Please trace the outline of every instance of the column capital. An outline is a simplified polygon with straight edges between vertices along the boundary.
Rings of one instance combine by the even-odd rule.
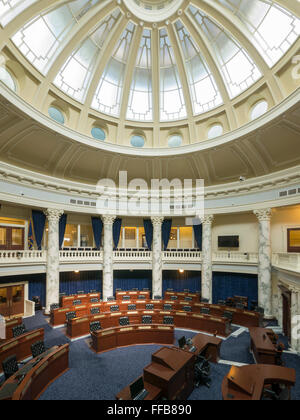
[[[114,222],[116,218],[116,216],[112,215],[105,215],[101,216],[101,217],[104,224],[105,225],[113,225]]]
[[[295,293],[300,293],[300,289],[296,286],[290,286],[292,285],[288,286],[288,287],[290,291],[290,292]]]
[[[164,217],[158,216],[153,216],[155,217],[151,217],[151,219],[153,226],[161,226],[164,220]]]
[[[45,214],[49,222],[50,221],[59,221],[61,216],[64,214],[64,211],[60,209],[46,209],[48,210],[44,210],[44,214]]]
[[[256,216],[260,222],[263,221],[270,221],[272,216],[272,209],[270,208],[266,208],[268,209],[264,209],[254,210],[253,212]]]
[[[214,219],[214,215],[206,215],[202,217],[200,217],[200,220],[203,225],[211,225]]]

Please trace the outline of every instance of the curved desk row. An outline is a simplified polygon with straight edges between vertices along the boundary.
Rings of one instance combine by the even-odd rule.
[[[61,298],[61,305],[62,307],[66,307],[72,305],[74,300],[80,300],[81,302],[81,304],[89,304],[91,300],[96,298],[100,300],[101,293],[88,293],[86,294],[81,294],[70,296],[65,296]]]
[[[149,300],[151,299],[151,295],[150,291],[119,291],[121,292],[116,292],[116,300],[123,300],[123,297],[126,296],[130,296],[130,300],[132,301],[136,301],[138,299],[142,296],[144,299]]]
[[[32,331],[28,332],[16,338],[11,339],[1,343],[0,348],[0,372],[2,372],[2,363],[8,356],[16,355],[17,359],[19,362],[26,359],[32,355],[31,349],[31,345],[37,341],[44,341],[44,329],[39,329]]]
[[[92,349],[97,353],[99,353],[121,347],[140,344],[174,344],[174,326],[157,325],[153,324],[151,325],[133,325],[115,328],[110,328],[92,333]]]
[[[33,359],[4,383],[4,384],[0,389],[0,400],[32,400],[37,399],[48,386],[57,378],[67,371],[69,366],[69,345],[66,344],[60,347],[56,346],[48,350],[41,355]]]
[[[4,340],[8,340],[12,338],[13,338],[13,328],[17,326],[22,324],[23,322],[22,318],[13,318],[15,319],[10,319],[6,321],[6,339]]]
[[[191,299],[191,302],[200,302],[201,300],[201,293],[179,292],[166,291],[164,295],[165,300],[172,300],[172,297],[176,296],[178,300],[184,300],[186,297]]]
[[[215,317],[209,315],[205,315],[175,311],[158,311],[131,311],[112,313],[102,314],[91,316],[87,316],[80,318],[76,318],[68,321],[67,326],[67,336],[72,339],[82,337],[88,335],[90,331],[90,323],[94,321],[100,321],[101,327],[102,329],[120,327],[120,318],[124,317],[128,317],[131,325],[142,324],[142,316],[152,316],[152,324],[163,324],[164,318],[166,316],[172,316],[174,319],[174,327],[206,332],[212,334],[216,334],[223,337],[227,337],[230,333],[230,323],[225,318]]]

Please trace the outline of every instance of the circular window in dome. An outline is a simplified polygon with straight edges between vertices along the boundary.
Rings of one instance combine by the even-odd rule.
[[[57,122],[61,124],[63,124],[65,123],[65,119],[63,114],[62,113],[58,108],[52,106],[48,108],[48,113],[50,117],[50,118]]]
[[[101,141],[105,141],[106,137],[106,135],[105,131],[101,128],[97,127],[93,127],[91,131],[91,133],[93,137],[94,138]]]
[[[177,134],[178,135],[173,135],[169,137],[168,141],[168,145],[170,148],[179,147],[182,145],[182,140],[183,142],[182,136]]]
[[[139,135],[135,135],[131,137],[131,144],[133,147],[140,148],[144,147],[145,143],[145,141],[144,137],[143,137]]]
[[[8,70],[4,67],[0,67],[0,79],[7,87],[15,92],[16,92],[16,85],[14,80],[12,76]]]
[[[223,133],[224,132],[223,127],[221,124],[216,124],[212,126],[211,127],[208,132],[208,139],[212,139],[221,136]]]
[[[251,119],[252,121],[258,118],[264,114],[268,111],[268,105],[267,101],[263,100],[254,105],[251,111]]]

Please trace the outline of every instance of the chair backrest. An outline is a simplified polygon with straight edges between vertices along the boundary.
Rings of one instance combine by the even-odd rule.
[[[167,292],[173,292],[175,290],[171,288],[169,288],[168,287]]]
[[[228,319],[228,320],[232,321],[233,317],[233,313],[229,311],[224,311],[223,317]]]
[[[61,306],[57,303],[53,303],[55,304],[51,304],[50,307],[50,311],[52,311],[59,308]]]
[[[174,295],[175,296],[171,296],[170,299],[171,300],[178,300],[178,296]]]
[[[21,325],[18,325],[12,328],[13,337],[15,338],[20,336],[26,333],[25,325],[23,324],[19,324]]]
[[[218,302],[218,306],[219,305],[225,306],[226,304],[227,303],[223,300],[219,300]]]
[[[239,303],[236,303],[235,307],[236,305],[236,309],[245,309],[245,307],[242,303],[238,302]]]
[[[174,323],[174,317],[170,316],[164,316],[163,320],[163,324],[169,325],[173,325]]]
[[[11,355],[2,362],[2,368],[5,376],[5,380],[9,379],[12,375],[18,371],[19,369],[17,361],[16,355]]]
[[[80,305],[81,305],[82,301],[78,299],[73,301],[73,306]]]
[[[129,312],[131,310],[136,310],[136,305],[134,304],[129,304],[128,307]]]
[[[210,314],[210,309],[205,307],[202,307],[200,311],[202,315],[203,314]]]
[[[111,296],[107,298],[108,303],[109,301],[113,301],[116,299],[112,296]]]
[[[97,298],[91,298],[90,301],[90,303],[99,303],[99,299]]]
[[[101,325],[100,321],[94,321],[90,323],[90,332],[95,332],[101,330]]]
[[[164,304],[163,306],[163,310],[169,311],[172,310],[172,305],[170,304]]]
[[[77,293],[78,295],[83,294],[85,294],[85,292],[83,291],[77,291]]]
[[[154,298],[154,300],[161,300],[162,298],[163,297],[159,295],[155,295]]]
[[[66,320],[68,321],[73,319],[76,318],[76,312],[74,311],[70,311],[72,312],[67,312],[66,315]]]
[[[119,321],[120,326],[125,326],[130,324],[129,319],[129,317],[121,317],[120,316]]]
[[[95,315],[100,313],[100,308],[98,307],[94,308],[91,308],[90,311],[91,315]]]
[[[149,288],[143,288],[144,293],[145,291],[149,291]]]
[[[142,316],[142,324],[152,324],[152,316],[150,315],[146,315]]]
[[[182,307],[183,311],[190,312],[192,311],[192,307],[190,306],[186,306],[188,305],[184,306],[183,305],[183,309]]]
[[[153,310],[154,308],[154,304],[146,304],[146,310]]]
[[[132,288],[132,291],[138,291],[140,289],[136,288]]]
[[[125,295],[122,297],[122,300],[126,301],[130,301],[131,298],[129,297],[131,296]]]
[[[189,293],[189,289],[184,289],[184,293]]]
[[[43,341],[37,341],[31,345],[31,350],[33,358],[34,358],[40,355],[46,351],[45,346]]]
[[[192,297],[188,296],[187,295],[184,299],[184,301],[192,301]]]
[[[121,292],[123,290],[121,288],[117,288],[116,291],[117,292]]]
[[[110,307],[110,311],[113,312],[118,312],[119,310],[119,305],[111,305]]]
[[[90,290],[90,293],[97,293],[97,290]]]
[[[204,303],[209,303],[209,300],[205,298],[201,298],[201,302]]]
[[[140,300],[145,299],[146,299],[146,296],[144,295],[140,295],[139,294],[138,299],[142,299]]]

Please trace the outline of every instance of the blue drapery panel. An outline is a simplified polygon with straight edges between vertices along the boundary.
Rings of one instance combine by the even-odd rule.
[[[102,271],[83,271],[78,273],[72,272],[60,272],[60,293],[65,293],[68,295],[75,294],[79,291],[83,291],[84,293],[88,293],[92,290],[96,290],[96,291],[101,293],[102,297]]]
[[[121,230],[122,223],[122,219],[118,218],[114,221],[113,228],[113,235],[114,249],[117,249],[119,243]]]
[[[44,213],[42,211],[32,210],[32,216],[34,229],[35,239],[37,244],[38,250],[42,250],[42,243],[45,226],[46,221],[46,217]]]
[[[143,290],[143,288],[148,288],[152,292],[152,271],[148,270],[136,270],[132,271],[126,270],[115,270],[114,273],[114,295],[116,290],[117,289],[121,289],[125,291],[135,288],[139,290]]]
[[[35,274],[15,276],[1,277],[0,280],[0,288],[2,284],[6,284],[22,282],[28,282],[28,296],[31,301],[34,296],[38,296],[40,298],[42,306],[45,307],[46,303],[46,273],[41,273],[39,274]]]
[[[201,291],[201,271],[186,271],[180,274],[178,270],[174,270],[170,271],[164,270],[163,273],[163,297],[167,289],[172,289],[176,292],[182,292],[186,289],[188,289],[192,292]]]
[[[103,227],[103,223],[101,219],[98,217],[92,217],[92,225],[95,243],[98,250],[100,249],[102,244],[101,243]]]
[[[60,217],[59,226],[59,248],[61,249],[63,245],[65,233],[67,220],[67,216],[68,215],[64,214]]]
[[[164,250],[167,250],[169,241],[170,240],[170,236],[172,225],[172,219],[167,219],[163,221],[162,228],[162,238]]]
[[[146,219],[142,222],[144,222],[144,225],[146,240],[149,251],[150,250],[152,249],[153,235],[153,227],[152,222],[150,219]]]
[[[201,252],[202,250],[202,238],[203,228],[202,224],[197,225],[196,223],[195,225],[193,225],[195,239],[198,247]]]
[[[240,273],[223,273],[213,272],[213,303],[216,304],[220,300],[225,300],[228,298],[235,296],[248,296],[249,310],[251,306],[251,301],[258,301],[258,276],[256,275]]]

